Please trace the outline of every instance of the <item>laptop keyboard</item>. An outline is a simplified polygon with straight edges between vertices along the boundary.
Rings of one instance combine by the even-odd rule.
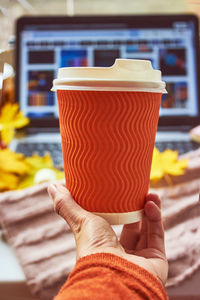
[[[161,152],[167,149],[176,150],[179,152],[179,155],[183,154],[190,151],[195,150],[200,147],[200,145],[192,141],[177,141],[179,142],[171,141],[173,142],[168,141],[166,142],[156,142],[155,145]]]
[[[17,148],[17,152],[23,153],[27,156],[31,156],[33,153],[37,153],[41,156],[43,156],[46,152],[50,152],[51,155],[54,162],[55,166],[61,166],[63,165],[62,152],[61,144],[59,143],[19,143]],[[163,151],[167,149],[175,150],[179,150],[178,151],[180,155],[187,152],[194,150],[195,150],[200,147],[200,145],[194,142],[190,141],[180,141],[176,142],[172,141],[174,142],[156,142],[155,146],[162,152]]]

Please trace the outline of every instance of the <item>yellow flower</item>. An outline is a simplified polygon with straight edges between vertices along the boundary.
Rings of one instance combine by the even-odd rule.
[[[178,153],[177,151],[173,151],[168,149],[161,153],[157,148],[154,148],[152,163],[150,176],[150,180],[155,181],[157,181],[163,177],[167,175],[171,175],[176,176],[184,174],[188,164],[188,160],[184,160],[182,159],[178,160]]]
[[[2,107],[0,115],[0,139],[7,145],[11,142],[14,136],[14,132],[15,127],[17,129],[25,126],[29,123],[29,119],[23,115],[23,114],[20,110],[19,112],[19,108],[18,104],[15,104],[7,103]]]

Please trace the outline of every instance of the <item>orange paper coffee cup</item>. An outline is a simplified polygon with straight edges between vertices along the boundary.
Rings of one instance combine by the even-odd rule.
[[[67,89],[57,88],[57,94],[59,109],[59,117],[66,185],[76,202],[85,209],[103,217],[111,224],[124,224],[139,221],[142,215],[145,197],[148,192],[151,163],[159,115],[159,111],[162,93],[153,91],[136,91],[129,88],[110,87],[105,90],[98,86],[91,89],[85,87],[80,89],[76,86]]]

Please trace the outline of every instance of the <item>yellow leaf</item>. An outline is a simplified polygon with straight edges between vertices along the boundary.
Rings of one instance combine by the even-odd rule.
[[[17,153],[14,152],[9,149],[3,149],[1,150],[0,151],[0,172],[6,172],[22,175],[26,174],[29,170],[29,166],[26,162],[23,154]]]
[[[17,188],[19,180],[19,177],[17,175],[7,172],[0,171],[0,191],[13,190]]]
[[[47,153],[42,157],[37,154],[33,154],[33,156],[32,157],[28,157],[27,156],[26,161],[30,166],[33,172],[37,171],[43,168],[53,168],[54,166],[53,161],[49,153]]]
[[[0,119],[0,123],[7,123],[11,120],[13,119],[16,114],[18,110],[19,109],[18,104],[10,103],[6,103],[1,109]]]
[[[185,173],[185,170],[188,164],[188,161],[186,160],[181,160],[179,161],[178,161],[172,164],[167,167],[166,168],[166,173],[170,174],[171,175],[176,176],[181,175]]]
[[[167,149],[167,150],[161,153],[157,148],[154,148],[152,163],[150,176],[150,180],[155,181],[156,181],[167,175],[171,175],[176,176],[184,174],[185,170],[186,169],[188,164],[188,160],[178,160],[178,152]]]
[[[14,128],[21,128],[25,126],[29,123],[29,119],[23,115],[23,114],[20,110],[16,115],[14,120],[12,122],[12,126],[13,124]]]
[[[2,107],[0,115],[0,131],[1,135],[0,137],[1,139],[4,143],[9,144],[12,139],[14,135],[14,129],[16,128],[20,128],[25,126],[29,123],[29,119],[23,115],[23,114],[20,110],[19,112],[19,108],[18,104],[7,103]]]
[[[14,137],[15,132],[14,128],[10,127],[6,127],[4,126],[2,130],[1,132],[0,130],[0,140],[1,140],[7,145],[11,142]]]
[[[21,177],[19,183],[17,187],[17,189],[23,189],[34,185],[34,173],[30,173],[32,174],[28,174],[25,176]]]

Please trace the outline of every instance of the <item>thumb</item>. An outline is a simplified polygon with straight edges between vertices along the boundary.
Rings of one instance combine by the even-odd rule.
[[[90,213],[85,210],[82,208],[75,202],[70,193],[63,185],[59,184],[55,183],[57,184],[53,184],[49,185],[48,189],[47,189],[50,196],[53,200],[54,204],[54,208],[57,213],[58,214],[67,222],[74,234],[74,235],[80,232],[82,225],[86,219],[87,218],[89,217]]]

